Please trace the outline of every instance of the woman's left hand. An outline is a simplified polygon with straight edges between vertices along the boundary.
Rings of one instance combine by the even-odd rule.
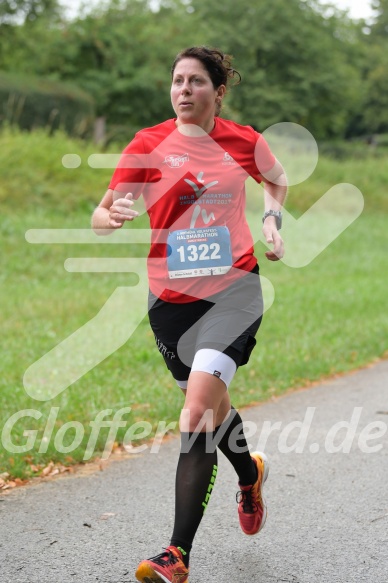
[[[275,222],[270,220],[273,217],[268,217],[264,223],[263,228],[263,233],[266,240],[268,244],[273,244],[273,251],[267,251],[265,254],[268,260],[273,261],[277,261],[283,258],[284,254],[284,243],[276,227]]]

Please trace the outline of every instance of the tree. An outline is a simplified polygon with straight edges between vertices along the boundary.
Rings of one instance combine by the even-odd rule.
[[[388,55],[384,52],[379,53],[375,65],[368,75],[367,80],[367,91],[364,109],[364,125],[366,133],[379,133],[388,132],[388,77],[387,73],[388,69]]]
[[[375,12],[375,16],[374,23],[370,27],[370,38],[373,40],[379,38],[386,41],[388,36],[388,0],[372,0],[371,6]]]
[[[320,12],[318,2],[311,0],[307,3],[299,0],[242,0],[238,3],[233,0],[224,0],[216,5],[205,0],[192,0],[192,5],[199,21],[206,27],[208,43],[224,47],[236,57],[236,67],[242,70],[243,84],[231,93],[231,105],[234,111],[238,111],[241,121],[257,125],[262,129],[279,121],[292,121],[306,126],[317,138],[344,134],[351,113],[359,106],[358,90],[360,73],[348,57],[351,47],[349,39],[352,35],[353,24],[348,20],[341,21],[337,15],[325,19]]]
[[[172,115],[169,93],[169,71],[172,60],[177,51],[190,42],[195,43],[196,31],[189,32],[184,25],[186,7],[182,2],[171,6],[163,5],[156,11],[150,8],[148,0],[129,0],[124,3],[112,2],[105,7],[76,19],[61,30],[52,41],[49,51],[45,51],[39,74],[74,81],[96,99],[98,115],[105,115],[111,124],[126,125],[135,129],[158,122],[162,119]]]
[[[34,21],[42,15],[48,16],[52,19],[60,15],[61,12],[61,8],[57,0],[1,0],[0,7],[0,25],[5,24],[19,24],[28,21]]]
[[[62,8],[57,0],[0,0],[0,33],[1,37],[0,50],[0,70],[34,74],[47,49],[50,45],[54,30],[60,25],[62,17]]]
[[[373,0],[372,5],[376,14],[373,22],[369,27],[369,33],[366,37],[366,55],[367,59],[364,73],[365,85],[365,97],[363,105],[362,127],[365,133],[375,133],[388,132],[388,57],[387,52],[388,30],[388,0]]]
[[[98,115],[105,115],[110,124],[125,126],[135,129],[156,123],[172,114],[169,93],[170,78],[169,69],[176,53],[184,47],[202,44],[216,46],[235,56],[235,66],[242,73],[242,85],[230,90],[223,114],[243,123],[253,124],[262,130],[277,122],[292,121],[305,126],[318,138],[344,135],[355,120],[363,119],[361,111],[370,70],[364,33],[358,25],[338,11],[329,17],[317,0],[227,0],[220,3],[211,3],[207,0],[161,0],[157,5],[149,0],[112,0],[68,22],[44,19],[43,14],[34,20],[8,26],[11,40],[2,43],[0,51],[0,68],[76,83],[95,98]]]

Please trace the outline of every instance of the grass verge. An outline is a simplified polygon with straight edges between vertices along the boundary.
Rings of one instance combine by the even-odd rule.
[[[154,346],[154,340],[147,321],[145,299],[139,326],[129,340],[62,393],[48,402],[38,401],[28,396],[23,385],[23,375],[30,365],[94,317],[118,286],[127,287],[137,283],[128,273],[69,273],[63,268],[67,257],[129,257],[126,245],[33,245],[26,242],[25,231],[36,228],[88,228],[92,211],[105,190],[111,171],[96,171],[88,167],[86,161],[95,148],[61,135],[48,139],[42,131],[27,135],[8,131],[0,135],[0,160],[4,171],[0,189],[2,208],[2,372],[0,384],[0,474],[22,479],[41,474],[50,462],[66,465],[85,461],[101,454],[108,442],[139,444],[147,431],[152,435],[163,430],[170,423],[175,428],[183,400]],[[338,182],[352,182],[362,190],[366,202],[363,214],[308,266],[296,269],[281,263],[272,264],[264,258],[265,247],[259,242],[256,247],[262,274],[270,280],[275,290],[275,303],[265,316],[249,365],[240,369],[230,389],[234,405],[241,408],[335,373],[349,371],[382,356],[387,351],[388,317],[383,307],[386,301],[387,235],[385,215],[387,203],[383,188],[388,178],[387,163],[381,158],[367,156],[363,162],[348,160],[337,161],[321,158],[314,174],[306,183],[291,188],[287,208],[296,215],[302,213],[329,188]],[[106,426],[93,435],[93,423],[104,412],[103,419],[123,421],[113,438]],[[69,152],[81,155],[81,168],[71,170],[61,167],[60,160]],[[131,247],[131,255],[145,256],[145,245]],[[62,375],[60,360],[52,374]],[[307,246],[312,233],[304,234]]]

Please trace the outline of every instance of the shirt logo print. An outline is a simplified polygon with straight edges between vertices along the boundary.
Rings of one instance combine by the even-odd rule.
[[[164,162],[166,164],[171,168],[179,168],[183,166],[185,162],[189,162],[189,157],[188,153],[184,153],[186,154],[180,155],[171,154],[166,156]]]
[[[227,152],[225,152],[223,157],[222,164],[223,165],[235,165],[236,163],[236,162],[231,155]]]
[[[186,183],[190,185],[193,189],[197,199],[201,197],[207,189],[218,184],[219,181],[217,180],[204,184],[204,180],[203,178],[204,172],[200,172],[197,176],[197,181],[205,185],[200,188],[192,181],[188,179],[184,179]],[[215,221],[215,216],[212,211],[209,215],[205,209],[201,209],[200,206],[195,206],[192,217],[190,223],[190,228],[195,228],[196,221],[200,214],[202,214],[202,218],[205,224],[208,224],[211,220]]]
[[[197,198],[197,199],[201,197],[204,192],[209,188],[218,184],[218,180],[213,181],[207,184],[205,184],[200,188],[192,181],[188,179],[184,179],[185,182],[192,187],[194,191]],[[200,172],[197,177],[198,182],[203,183],[204,183],[203,176],[204,172]]]

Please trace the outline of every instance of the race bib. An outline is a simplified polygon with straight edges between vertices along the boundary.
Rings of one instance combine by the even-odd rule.
[[[230,269],[232,265],[232,259],[230,239],[230,233],[226,226],[181,230],[171,232],[168,237],[167,241],[169,254],[167,260],[169,279],[218,275],[226,274]]]

